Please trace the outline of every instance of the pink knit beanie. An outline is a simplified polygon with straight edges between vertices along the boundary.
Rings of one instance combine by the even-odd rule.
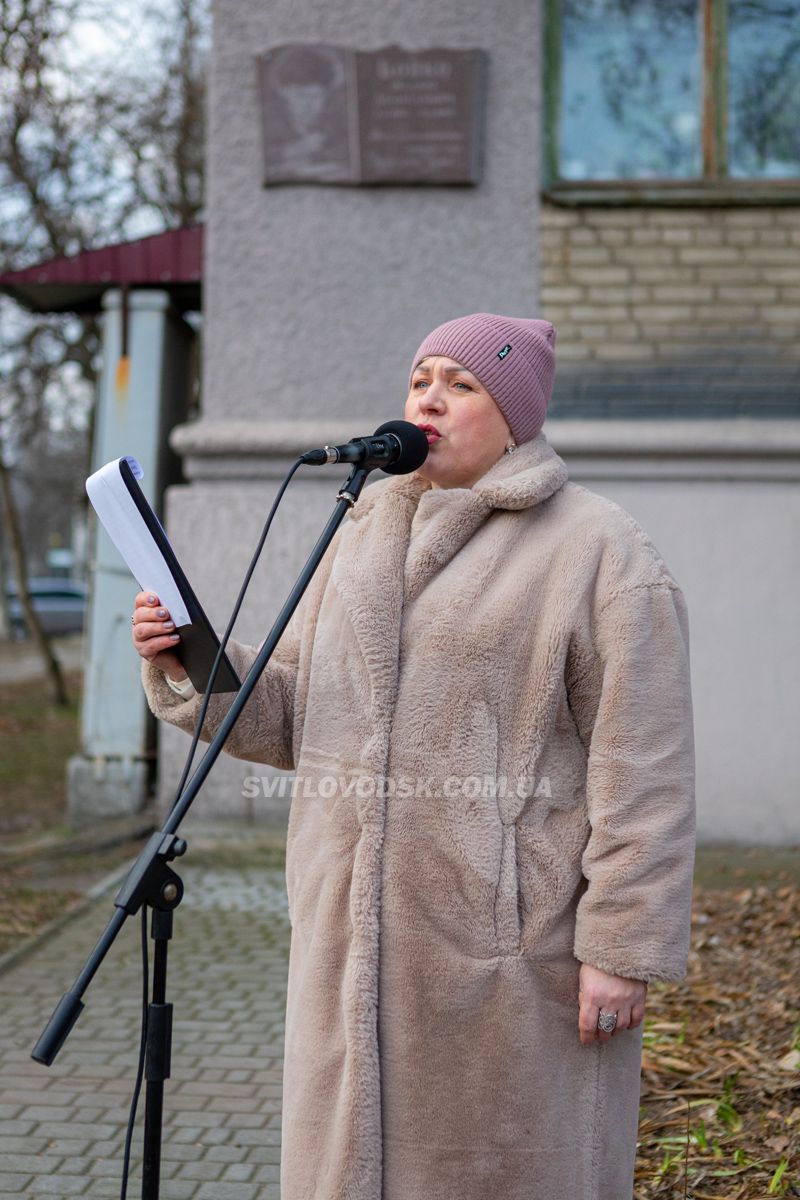
[[[432,331],[421,344],[413,360],[412,371],[423,358],[429,355],[447,356],[462,364],[478,378],[505,416],[517,444],[530,440],[538,434],[544,422],[554,380],[556,332],[552,324],[544,319],[515,318],[486,313],[476,313],[446,322]]]

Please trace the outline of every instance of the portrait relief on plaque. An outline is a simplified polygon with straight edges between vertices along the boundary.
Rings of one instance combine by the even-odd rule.
[[[290,45],[269,51],[260,57],[260,78],[264,140],[266,150],[265,183],[290,181],[351,182],[353,173],[348,112],[350,101],[348,90],[352,88],[350,55],[340,48],[326,45]]]
[[[478,184],[485,106],[487,56],[485,51],[438,48],[410,51],[392,45],[368,52],[324,44],[292,44],[273,48],[257,57],[262,123],[265,185],[284,183],[371,184]]]

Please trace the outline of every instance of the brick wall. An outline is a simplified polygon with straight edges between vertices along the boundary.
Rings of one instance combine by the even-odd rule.
[[[668,414],[682,415],[679,396],[688,381],[702,403],[702,411],[690,403],[688,414],[800,415],[800,208],[562,208],[542,203],[540,231],[542,313],[556,325],[559,369],[553,407],[606,411],[615,396],[627,415],[647,415],[655,405]]]

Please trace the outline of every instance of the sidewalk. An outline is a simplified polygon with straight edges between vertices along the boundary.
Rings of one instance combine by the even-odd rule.
[[[280,1103],[289,931],[283,867],[211,868],[190,863],[191,853],[179,868],[187,892],[175,916],[175,935],[170,947],[167,999],[175,1005],[172,1079],[166,1084],[162,1200],[277,1200],[279,1195]],[[0,976],[0,1200],[67,1200],[72,1196],[118,1197],[125,1127],[137,1060],[141,998],[140,917],[130,918],[85,996],[86,1008],[52,1067],[46,1068],[30,1060],[30,1051],[58,1000],[79,971],[113,910],[113,890]],[[141,1099],[128,1197],[140,1195],[139,1159],[144,1105]]]
[[[798,968],[797,890],[800,874],[798,848],[700,847],[695,914],[686,983],[652,987],[636,1198],[682,1194],[686,1098],[707,1097],[693,1116],[696,1136],[690,1147],[689,1187],[704,1179],[702,1195],[729,1195],[727,1176],[738,1177],[742,1200],[766,1196],[770,1182],[791,1157],[800,1115],[796,1105],[796,983]],[[289,938],[284,869],[285,828],[238,822],[187,823],[188,856],[176,864],[187,890],[177,913],[169,960],[168,998],[175,1006],[172,1077],[166,1086],[162,1200],[279,1200],[281,1086]],[[83,1196],[117,1200],[124,1135],[137,1058],[141,995],[138,917],[130,919],[85,996],[86,1008],[51,1069],[32,1062],[29,1054],[58,1000],[80,970],[112,912],[116,886],[4,969],[0,963],[0,1200],[63,1200]],[[140,1195],[139,1159],[143,1110],[141,1105],[128,1197]],[[793,1160],[788,1188],[772,1194],[800,1194]]]

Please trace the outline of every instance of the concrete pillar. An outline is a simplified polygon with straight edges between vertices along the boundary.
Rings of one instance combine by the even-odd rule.
[[[104,530],[92,518],[90,538],[91,592],[86,634],[84,691],[81,718],[82,751],[69,762],[68,773],[68,811],[71,824],[82,825],[95,818],[133,814],[144,806],[150,788],[154,750],[153,727],[139,682],[139,660],[130,643],[130,616],[137,585]],[[116,371],[122,350],[122,292],[113,289],[104,296],[102,375],[99,383],[92,470],[126,453],[135,456],[144,468],[143,490],[156,511],[160,511],[165,484],[179,476],[179,462],[168,446],[168,431],[187,415],[190,381],[190,354],[194,332],[172,308],[167,291],[131,291],[128,300],[128,344],[130,367],[128,386],[121,385]]]

